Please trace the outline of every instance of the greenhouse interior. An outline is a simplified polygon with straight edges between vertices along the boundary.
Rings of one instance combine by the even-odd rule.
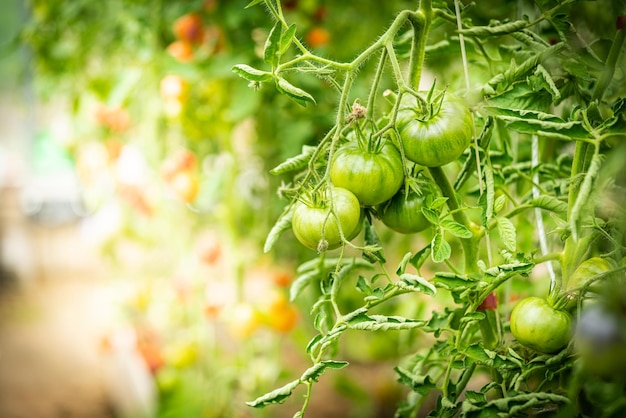
[[[625,417],[626,409],[626,0],[400,0],[378,1],[284,0],[5,0],[0,18],[0,414],[3,418],[212,418]]]

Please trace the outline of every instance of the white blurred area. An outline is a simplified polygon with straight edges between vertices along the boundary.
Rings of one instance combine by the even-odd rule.
[[[74,169],[48,170],[34,167],[35,142],[38,126],[51,121],[49,134],[54,138],[62,137],[65,128],[61,112],[53,108],[43,111],[29,107],[22,96],[0,98],[0,417],[21,418],[83,417],[88,418],[121,417],[150,417],[155,413],[156,392],[150,373],[137,352],[132,332],[110,335],[110,331],[116,328],[114,283],[108,278],[96,247],[88,242],[89,231],[98,225],[86,212],[81,201],[81,189]],[[110,339],[107,350],[102,350],[102,338],[108,331]]]

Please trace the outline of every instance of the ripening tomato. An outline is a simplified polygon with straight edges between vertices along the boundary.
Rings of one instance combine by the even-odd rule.
[[[294,234],[299,241],[308,248],[322,252],[328,249],[333,249],[339,247],[341,243],[340,225],[346,239],[351,240],[359,234],[362,224],[362,211],[358,200],[352,192],[340,187],[332,187],[320,196],[313,196],[307,201],[298,201],[295,205],[292,220],[292,226]],[[331,197],[334,210],[334,215],[330,212]]]
[[[299,316],[298,310],[294,305],[290,303],[286,296],[282,294],[277,294],[271,301],[265,313],[265,321],[269,327],[278,332],[286,333],[292,330],[298,322]]]
[[[330,40],[330,35],[328,31],[324,28],[320,27],[313,27],[306,35],[306,40],[307,44],[313,48],[317,48],[322,47],[328,44]]]
[[[197,159],[194,153],[187,149],[183,148],[168,156],[161,168],[161,175],[165,181],[171,181],[180,171],[192,171],[196,169],[197,165]]]
[[[368,144],[366,140],[352,140],[337,150],[331,163],[330,174],[332,182],[335,186],[347,189],[355,195],[361,204],[368,206],[373,206],[389,200],[400,188],[404,179],[404,172],[401,155],[397,148],[391,141],[387,140],[379,144]]]
[[[200,16],[194,13],[190,13],[180,17],[173,22],[172,29],[174,34],[179,40],[194,44],[198,44],[202,42],[204,35],[203,23]]]
[[[408,234],[420,232],[426,229],[431,225],[422,213],[421,208],[424,207],[424,196],[420,196],[414,191],[410,189],[408,194],[402,189],[388,201],[378,206],[377,211],[379,217],[384,224],[391,229],[399,233]]]
[[[194,56],[194,50],[192,46],[187,42],[178,40],[180,41],[175,41],[168,46],[166,50],[172,57],[178,61],[183,63],[188,62],[192,60]]]
[[[473,127],[472,118],[468,108],[461,99],[446,91],[439,108],[434,104],[435,109],[432,115],[427,114],[420,107],[416,97],[406,93],[402,98],[396,122],[396,126],[400,135],[406,158],[420,165],[428,167],[437,167],[442,166],[458,159],[464,151],[470,144],[473,134]]]
[[[527,347],[543,353],[552,353],[561,349],[567,345],[570,340],[572,320],[570,315],[566,312],[553,308],[545,299],[537,297],[527,297],[516,304],[511,313],[510,322],[510,328],[512,333],[520,343]]]

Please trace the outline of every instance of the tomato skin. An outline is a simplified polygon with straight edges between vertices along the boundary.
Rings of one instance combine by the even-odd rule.
[[[360,203],[366,206],[374,206],[389,200],[400,188],[404,179],[404,173],[400,152],[392,142],[387,141],[377,149],[369,150],[359,141],[353,140],[339,148],[335,154],[330,170],[331,180],[335,186],[344,188],[350,191],[356,196]]]
[[[309,248],[317,251],[321,240],[326,240],[328,245],[326,249],[334,249],[340,246],[341,240],[339,229],[339,223],[347,240],[353,239],[360,231],[362,223],[362,211],[358,200],[352,192],[340,187],[333,187],[326,191],[326,195],[322,202],[318,202],[317,204],[299,201],[295,205],[292,221],[292,226],[294,234],[301,243]],[[336,217],[330,213],[330,200],[331,192]]]
[[[561,349],[568,344],[571,334],[571,329],[572,321],[571,317],[567,312],[554,309],[545,299],[533,296],[523,299],[516,305],[511,313],[510,322],[510,328],[512,333],[520,343],[539,352],[546,353],[553,353]]]
[[[386,226],[395,231],[404,234],[408,234],[417,233],[425,230],[431,225],[422,213],[421,209],[424,205],[424,196],[420,196],[413,191],[409,191],[408,196],[402,189],[392,197],[391,200],[380,205],[377,209],[378,214],[381,220]]]
[[[420,165],[428,167],[438,167],[449,163],[459,158],[463,152],[470,144],[473,133],[472,117],[466,105],[457,97],[446,91],[439,111],[428,120],[417,120],[421,116],[417,100],[413,95],[406,94],[402,97],[399,111],[397,116],[396,125],[401,137],[406,158]]]

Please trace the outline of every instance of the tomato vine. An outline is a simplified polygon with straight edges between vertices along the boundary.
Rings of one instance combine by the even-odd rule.
[[[253,0],[248,7],[264,3],[275,22],[265,44],[263,59],[269,71],[242,64],[235,65],[233,71],[257,88],[272,81],[278,91],[304,106],[317,103],[313,96],[285,79],[293,73],[315,74],[337,92],[338,104],[333,126],[316,146],[303,146],[302,153],[277,166],[271,173],[292,175],[283,195],[291,201],[268,235],[264,249],[269,252],[282,233],[293,225],[292,207],[306,192],[333,187],[332,167],[342,146],[353,136],[373,127],[372,139],[388,138],[400,151],[404,185],[424,195],[420,213],[433,227],[430,235],[411,242],[416,247],[402,257],[386,255],[387,242],[379,235],[380,201],[364,201],[363,234],[356,245],[340,226],[341,246],[338,258],[329,258],[324,245],[317,245],[319,256],[301,265],[290,293],[294,300],[309,286],[319,286],[321,292],[311,309],[316,334],[306,348],[313,365],[295,380],[248,403],[255,408],[285,401],[299,385],[306,385],[305,402],[295,416],[305,416],[314,384],[326,370],[347,367],[347,362],[332,359],[339,353],[341,335],[349,331],[418,332],[432,335],[429,347],[408,354],[396,368],[398,380],[409,388],[407,400],[398,406],[396,417],[414,417],[427,398],[436,398],[429,416],[516,416],[546,411],[581,415],[601,413],[608,405],[582,405],[576,396],[590,389],[578,377],[562,383],[570,375],[584,373],[585,365],[571,342],[571,315],[580,315],[586,295],[594,293],[588,286],[569,290],[566,285],[585,260],[595,257],[612,260],[606,274],[624,285],[623,263],[625,216],[622,208],[604,217],[595,215],[602,200],[624,187],[616,180],[621,168],[604,163],[623,149],[626,112],[623,87],[614,80],[617,67],[623,69],[624,26],[621,16],[605,59],[598,56],[567,19],[576,0],[534,2],[538,16],[473,25],[471,6],[449,8],[447,2],[421,0],[417,9],[400,11],[385,32],[349,62],[339,62],[312,53],[297,37],[296,25],[287,23],[279,0]],[[466,88],[455,88],[463,100],[472,129],[461,129],[460,148],[445,159],[413,162],[407,152],[409,138],[403,135],[403,99],[414,98],[415,130],[425,136],[430,118],[443,115],[449,87],[422,89],[428,61],[442,51],[457,53],[455,41],[459,41]],[[444,309],[433,309],[431,317],[413,318],[397,313],[390,301],[408,294],[421,294],[423,302],[448,297]],[[512,299],[512,283],[533,283],[531,314],[554,315],[557,324],[529,324]],[[378,55],[364,108],[352,94],[363,66]],[[453,119],[449,119],[420,154],[438,152],[451,146]],[[362,299],[361,306],[346,313],[341,303],[351,278]],[[339,209],[330,197],[327,220],[340,218]],[[444,27],[457,36],[433,43]],[[483,73],[470,83],[469,66]],[[478,373],[488,376],[489,382],[476,387]],[[365,184],[376,179],[356,169]],[[536,220],[528,225],[521,215],[534,214]],[[549,332],[558,334],[558,341],[546,343]],[[535,229],[539,230],[537,239],[520,228]],[[383,80],[394,88],[379,92]],[[387,266],[401,258],[393,274]],[[548,272],[547,282],[541,272],[544,263]],[[569,303],[574,297],[579,303],[575,309]],[[535,248],[534,240],[540,241],[541,253]]]

